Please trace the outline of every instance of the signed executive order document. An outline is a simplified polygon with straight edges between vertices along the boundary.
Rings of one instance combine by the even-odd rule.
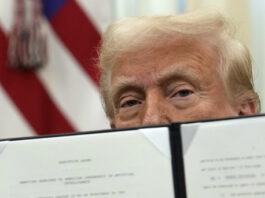
[[[261,198],[265,198],[265,121],[264,117],[255,117],[251,118],[235,119],[230,120],[211,122],[187,124],[182,125],[181,130],[183,149],[186,189],[187,198]]]
[[[15,141],[0,141],[0,198],[86,198],[90,197],[95,198],[173,198],[174,194],[171,159],[169,140],[169,132],[167,127],[160,128],[151,128],[118,132],[99,133],[93,134],[63,136],[57,137],[19,140]]]

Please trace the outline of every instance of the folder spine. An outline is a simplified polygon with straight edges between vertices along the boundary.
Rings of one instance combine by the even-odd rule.
[[[170,125],[169,130],[170,128],[170,140],[172,167],[173,176],[173,180],[175,192],[175,197],[178,198],[186,198],[186,187],[185,183],[184,166],[183,154],[182,149],[181,132],[180,128],[180,124],[177,123],[175,124]]]

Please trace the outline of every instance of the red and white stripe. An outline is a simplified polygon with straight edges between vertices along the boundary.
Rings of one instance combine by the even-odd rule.
[[[48,62],[46,66],[36,72],[25,72],[15,71],[7,67],[3,67],[6,63],[6,53],[8,34],[12,28],[13,18],[14,0],[0,0],[0,138],[5,138],[23,136],[27,136],[35,134],[48,134],[78,131],[84,131],[108,128],[110,127],[103,111],[100,99],[99,94],[96,76],[97,72],[88,66],[92,64],[86,57],[91,56],[96,57],[95,51],[91,51],[90,46],[82,44],[91,42],[92,47],[97,45],[95,37],[100,37],[100,33],[111,20],[111,16],[110,5],[106,2],[99,2],[95,0],[69,0],[63,8],[69,14],[60,16],[60,14],[56,15],[51,21],[45,20],[44,25],[45,33],[48,39]],[[69,36],[67,28],[74,28],[76,31]],[[72,19],[78,15],[78,22]]]

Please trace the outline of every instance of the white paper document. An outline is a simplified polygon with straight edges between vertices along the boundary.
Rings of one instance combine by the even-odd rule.
[[[5,142],[0,142],[0,197],[3,198],[109,198],[174,198],[174,193],[169,136],[169,132],[167,127],[162,127],[116,132],[102,133],[83,135],[63,136],[57,137],[22,140]]]
[[[181,126],[181,132],[185,174],[187,198],[265,198],[265,117],[253,117],[255,118],[240,119],[189,124],[185,124]]]

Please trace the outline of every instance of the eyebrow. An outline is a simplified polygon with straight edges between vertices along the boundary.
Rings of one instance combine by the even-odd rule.
[[[178,63],[180,65],[176,66],[175,64],[171,66],[166,70],[156,75],[158,76],[156,77],[160,87],[165,87],[172,81],[179,80],[183,80],[187,81],[197,87],[202,80],[198,74],[199,72],[197,71],[193,68],[186,65],[181,65]]]
[[[111,98],[115,100],[113,101],[116,101],[117,97],[118,96],[125,90],[138,90],[139,92],[143,92],[144,88],[144,87],[140,85],[136,78],[137,77],[128,77],[123,76],[119,77],[119,78],[117,82],[115,82],[115,83],[111,89],[110,94],[111,92]]]

